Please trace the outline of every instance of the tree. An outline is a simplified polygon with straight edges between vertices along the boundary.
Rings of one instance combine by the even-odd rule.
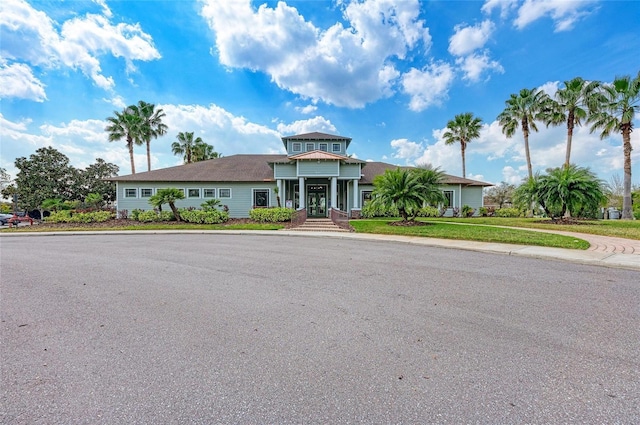
[[[171,146],[173,155],[183,155],[184,164],[188,164],[193,162],[194,152],[197,143],[203,143],[202,139],[198,137],[194,139],[194,132],[179,132],[177,136],[178,142],[173,142]]]
[[[162,189],[158,189],[155,195],[152,195],[149,199],[149,203],[153,206],[159,208],[164,204],[168,204],[172,211],[176,221],[181,221],[179,212],[174,204],[178,200],[184,199],[185,197],[184,193],[180,189],[174,188],[164,188]]]
[[[114,117],[107,117],[108,124],[105,129],[108,133],[108,142],[119,141],[125,138],[127,147],[129,152],[131,168],[131,173],[135,175],[134,148],[134,144],[140,144],[144,142],[142,138],[142,119],[131,107],[127,107],[121,112],[114,111]]]
[[[511,94],[509,99],[505,101],[506,107],[498,116],[499,123],[502,127],[502,132],[509,138],[513,136],[520,126],[523,134],[528,172],[529,179],[533,178],[533,174],[530,155],[529,144],[529,135],[531,130],[538,131],[535,121],[542,119],[543,112],[549,101],[549,96],[542,91],[534,88],[535,89],[523,89],[517,94]]]
[[[11,180],[12,180],[10,175],[6,170],[5,168],[0,168],[0,191],[4,190],[5,188],[11,184]]]
[[[85,197],[84,202],[85,204],[91,206],[92,208],[99,209],[103,207],[104,201],[102,194],[98,193],[90,193]]]
[[[77,200],[84,199],[89,193],[99,193],[105,202],[111,203],[116,200],[116,183],[107,179],[118,176],[119,168],[117,165],[107,162],[100,158],[96,158],[96,162],[85,169],[79,171],[79,175],[80,183],[78,193],[75,197]]]
[[[596,81],[589,82],[579,77],[577,77],[569,81],[564,81],[564,88],[559,88],[555,94],[555,101],[549,103],[550,106],[543,117],[547,125],[556,125],[566,122],[567,132],[567,137],[565,161],[564,166],[569,168],[573,133],[575,126],[580,126],[583,120],[587,119],[589,113],[589,109],[593,107],[593,102],[600,83]]]
[[[196,142],[193,152],[193,162],[203,161],[206,160],[218,158],[222,156],[222,155],[214,150],[214,146],[206,143],[201,140],[200,142]]]
[[[438,187],[442,179],[442,174],[439,170],[407,169],[398,168],[394,170],[386,170],[385,173],[374,178],[374,188],[371,201],[374,206],[378,205],[387,208],[397,208],[403,221],[409,221],[409,214],[414,219],[423,205],[427,203],[436,203],[444,201],[444,196]]]
[[[494,204],[498,204],[499,208],[503,208],[504,203],[512,203],[512,199],[516,188],[515,185],[507,183],[503,181],[498,186],[494,186],[487,190],[486,194],[488,199],[490,203]]]
[[[614,206],[621,210],[624,193],[624,185],[622,177],[618,174],[613,174],[609,180],[609,181],[604,184],[605,195],[606,194],[608,198],[608,206]]]
[[[19,170],[15,181],[17,190],[19,207],[29,210],[34,209],[39,209],[42,217],[43,210],[41,206],[44,200],[50,198],[60,198],[64,200],[73,200],[72,188],[76,170],[69,165],[69,159],[63,154],[51,147],[45,147],[37,150],[35,154],[30,155],[29,159],[23,157],[15,159],[15,166]]]
[[[136,139],[138,144],[146,143],[146,150],[148,171],[151,171],[150,145],[152,137],[154,139],[167,133],[168,127],[161,121],[166,115],[162,109],[155,109],[155,105],[140,100],[137,105],[133,105],[128,108],[139,117],[140,123],[140,129],[139,138]]]
[[[563,217],[568,210],[574,217],[582,217],[594,215],[600,205],[607,200],[602,183],[588,168],[583,168],[573,165],[568,167],[560,167],[547,170],[547,174],[540,177],[536,188],[538,201],[549,217],[554,218]]]
[[[467,113],[459,114],[447,123],[447,130],[443,135],[446,145],[460,143],[462,162],[462,177],[465,178],[466,174],[465,153],[467,145],[471,141],[480,137],[481,124],[482,120],[478,117],[474,117],[472,113],[468,112]]]
[[[608,138],[612,133],[618,133],[622,135],[624,161],[624,191],[623,198],[622,219],[632,219],[631,181],[632,177],[631,172],[631,133],[633,129],[633,123],[634,115],[640,111],[640,70],[634,79],[628,76],[619,77],[615,78],[612,84],[602,85],[597,101],[597,108],[589,117],[587,122],[591,124],[591,134],[600,128],[600,139]]]

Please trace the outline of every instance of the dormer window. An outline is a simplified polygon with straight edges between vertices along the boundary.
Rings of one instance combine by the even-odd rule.
[[[328,150],[328,144],[326,143],[320,143],[319,146],[319,150],[322,151],[327,152]]]
[[[301,143],[299,142],[294,142],[292,145],[292,150],[295,152],[300,152],[302,148],[301,147]]]
[[[309,152],[314,150],[315,148],[315,147],[314,143],[306,143],[306,151]]]
[[[333,143],[332,146],[332,152],[341,152],[341,144],[339,143]]]

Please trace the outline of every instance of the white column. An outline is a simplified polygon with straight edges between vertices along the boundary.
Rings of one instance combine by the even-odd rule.
[[[306,208],[305,195],[305,182],[304,177],[299,177],[299,209]]]
[[[276,185],[278,193],[277,193],[276,197],[280,197],[281,203],[283,202],[282,193],[282,181],[281,179],[277,179],[276,181]],[[277,198],[276,201],[275,205],[277,206]]]
[[[281,180],[280,195],[282,207],[286,207],[286,180]]]
[[[332,177],[331,180],[331,207],[335,209],[337,209],[337,177]]]
[[[358,209],[360,208],[359,203],[360,198],[359,197],[358,180],[356,179],[354,180],[353,181],[353,186],[354,196],[353,207],[354,209]]]

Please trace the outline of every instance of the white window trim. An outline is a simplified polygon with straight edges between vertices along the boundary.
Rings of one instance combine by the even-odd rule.
[[[300,142],[292,142],[292,151],[295,152],[301,152],[302,150],[302,143]],[[298,149],[296,149],[296,147],[297,145]]]
[[[256,207],[255,200],[255,195],[256,191],[266,191],[267,193],[267,205],[264,207],[259,207],[262,208],[269,208],[271,205],[271,189],[267,188],[252,188],[252,197],[251,199],[252,203],[252,207]]]
[[[319,150],[326,152],[328,152],[329,147],[328,144],[329,143],[320,143],[319,146]],[[325,149],[322,149],[323,146],[325,146]]]
[[[218,195],[218,199],[231,199],[232,197],[232,189],[230,188],[218,188],[217,191]],[[220,191],[223,190],[228,190],[229,192],[229,197],[223,197],[220,195]]]
[[[136,188],[124,188],[123,198],[130,199],[138,198],[138,189]],[[135,194],[134,196],[127,196],[127,192],[131,190],[133,190]]]
[[[306,144],[305,142],[305,149],[307,152],[315,150],[315,143],[311,142],[307,142]],[[308,148],[311,146],[311,149]]]
[[[340,143],[332,143],[332,152],[340,152],[342,151]],[[336,145],[339,148],[337,149],[336,150]]]
[[[155,192],[154,188],[143,187],[145,188],[139,188],[139,194],[140,198],[148,198],[154,195],[155,193]],[[142,190],[151,190],[151,195],[149,196],[143,196]]]
[[[202,199],[202,190],[199,188],[187,188],[186,197],[188,199]],[[189,191],[192,190],[198,190],[198,196],[189,196]]]
[[[202,192],[201,190],[203,200],[204,199],[213,199],[217,198],[217,189],[215,188],[202,188]],[[213,196],[208,196],[210,197],[205,196],[205,191],[207,190],[212,190],[213,192]]]
[[[447,189],[443,190],[443,196],[446,192],[450,192],[452,193],[451,200],[451,204],[446,208],[451,208],[451,209],[455,207],[455,190],[452,190]],[[445,196],[446,198],[446,195]]]

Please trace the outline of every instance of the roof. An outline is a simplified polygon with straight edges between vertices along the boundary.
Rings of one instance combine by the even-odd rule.
[[[154,182],[246,182],[273,181],[273,170],[270,164],[277,163],[287,163],[297,159],[317,159],[334,160],[339,159],[349,163],[362,163],[362,177],[359,184],[372,184],[375,176],[383,173],[388,169],[397,169],[397,165],[380,162],[367,162],[322,151],[312,151],[291,157],[275,154],[240,154],[193,163],[129,175],[110,178],[111,181]],[[445,174],[443,183],[467,186],[490,186],[492,184]],[[399,167],[408,169],[414,167]]]
[[[325,133],[316,132],[308,133],[297,135],[282,137],[282,141],[293,140],[303,140],[301,141],[308,140],[345,140],[350,141],[353,139],[346,137],[337,135],[333,135]]]
[[[362,177],[359,184],[373,184],[373,180],[375,176],[382,174],[388,169],[393,170],[399,168],[410,169],[415,167],[401,166],[380,162],[367,162],[366,164],[362,169]],[[451,175],[445,173],[442,183],[447,184],[469,186],[482,186],[480,187],[492,186],[492,184],[475,180],[468,179]]]

